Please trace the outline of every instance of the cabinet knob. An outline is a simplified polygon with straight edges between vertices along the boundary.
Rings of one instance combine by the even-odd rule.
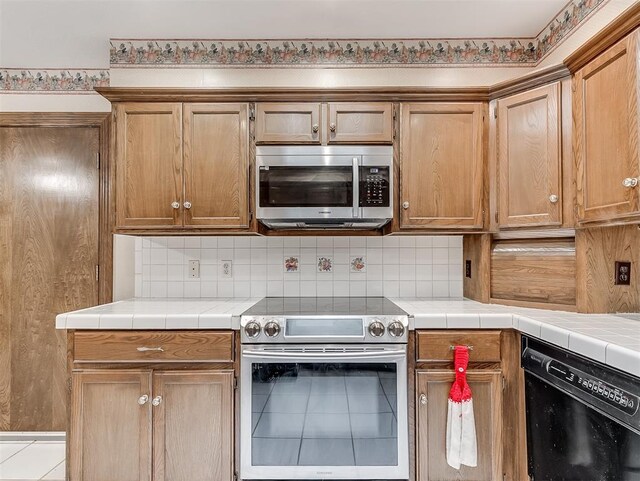
[[[419,401],[421,405],[426,405],[427,403],[427,398],[426,394],[421,394],[419,397]]]
[[[405,209],[405,210],[409,208],[409,203],[408,201],[404,201],[402,205],[403,209]]]
[[[162,402],[162,396],[156,396],[152,401],[152,405],[155,406],[159,406]]]
[[[189,209],[193,206],[192,205],[190,202],[186,201],[183,205],[185,209]]]
[[[313,132],[316,133],[319,131],[319,125],[317,124],[313,124],[312,129]]]
[[[554,204],[558,202],[559,198],[557,195],[553,194],[549,196],[549,201]]]
[[[331,132],[335,132],[336,130],[336,124],[334,123],[330,123],[329,128]]]
[[[138,404],[142,406],[143,405],[147,403],[149,399],[149,396],[145,394],[145,395],[140,396],[138,399]]]
[[[175,201],[173,203],[172,201],[171,207],[174,209],[179,209],[180,205],[179,202]]]
[[[624,179],[622,183],[624,187],[629,188],[633,188],[637,186],[638,186],[639,181],[638,178],[633,178],[632,177]]]

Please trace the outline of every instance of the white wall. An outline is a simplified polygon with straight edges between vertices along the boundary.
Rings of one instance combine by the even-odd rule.
[[[136,237],[135,262],[135,294],[142,297],[257,297],[264,296],[307,297],[324,296],[453,297],[462,297],[462,236],[312,237],[245,237],[236,236],[202,237],[191,236],[187,237]],[[200,260],[200,279],[189,278],[188,264],[190,260]],[[318,257],[332,258],[332,272],[318,272]],[[284,259],[291,257],[299,258],[298,272],[285,272]],[[365,272],[354,272],[350,265],[353,257],[365,257]],[[220,263],[225,260],[232,260],[232,279],[222,277]]]

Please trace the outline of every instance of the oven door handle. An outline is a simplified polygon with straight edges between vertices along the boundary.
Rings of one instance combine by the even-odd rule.
[[[242,354],[243,358],[256,359],[301,359],[305,360],[312,359],[329,359],[370,360],[374,360],[382,358],[406,358],[406,350],[394,350],[374,352],[288,352],[250,351],[245,350]]]

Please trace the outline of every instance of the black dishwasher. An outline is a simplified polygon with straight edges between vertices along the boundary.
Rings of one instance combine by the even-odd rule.
[[[525,387],[527,426],[528,475],[532,481],[640,481],[640,379],[599,363],[535,339],[523,336],[522,345],[522,366],[525,371]]]

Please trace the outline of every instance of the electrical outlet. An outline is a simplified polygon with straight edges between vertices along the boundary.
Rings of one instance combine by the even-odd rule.
[[[220,263],[220,277],[223,278],[232,278],[232,261],[230,260],[221,260]]]
[[[465,263],[465,275],[467,278],[471,278],[472,277],[471,270],[472,264],[471,260],[466,260]]]
[[[615,285],[630,285],[631,266],[631,262],[615,261]]]
[[[200,278],[200,261],[198,260],[190,260],[189,263],[189,277],[192,278]]]

